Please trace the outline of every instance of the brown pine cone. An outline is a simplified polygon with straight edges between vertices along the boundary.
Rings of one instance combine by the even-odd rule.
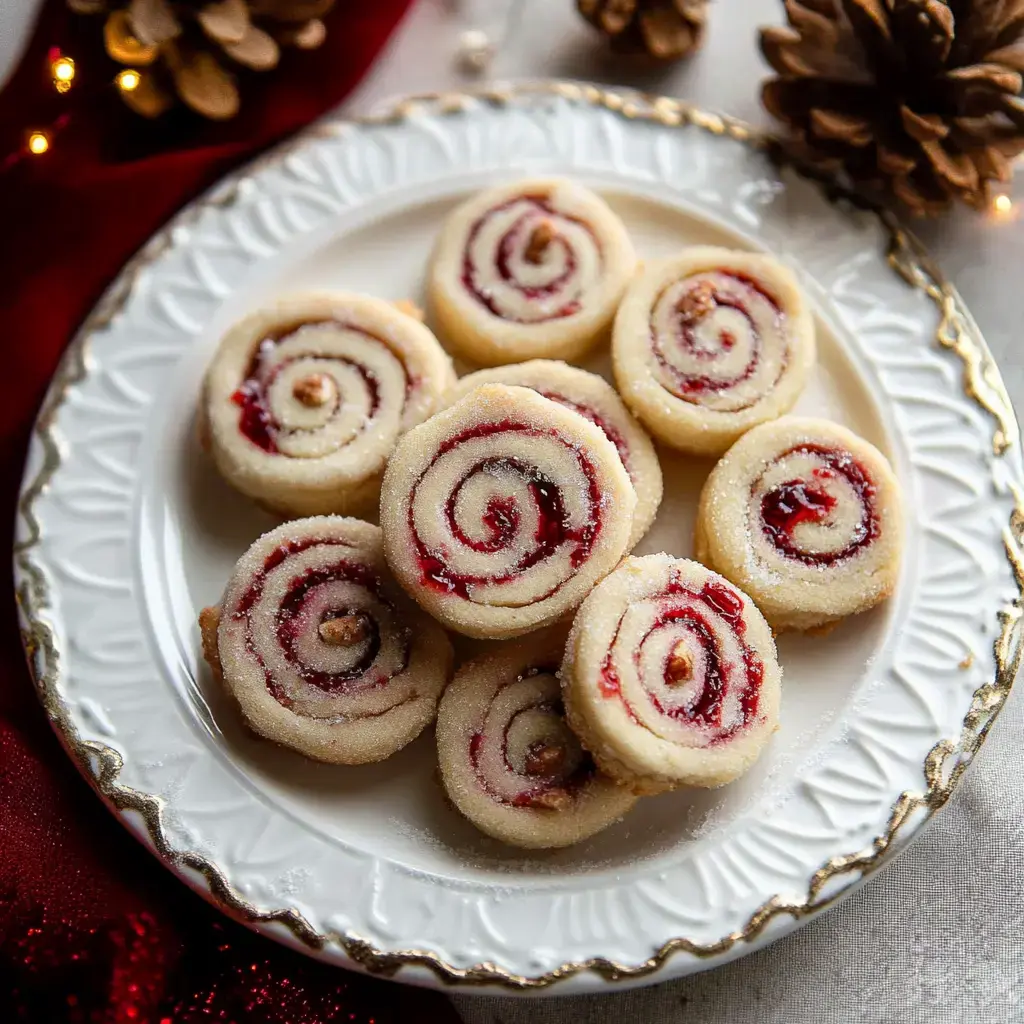
[[[621,52],[646,52],[660,59],[667,60],[677,59],[694,51],[701,45],[706,17],[707,0],[577,0],[577,7],[584,17],[610,38],[613,48]]]
[[[173,104],[175,92],[191,109],[210,119],[228,119],[237,113],[240,101],[234,67],[265,71],[277,66],[283,44],[309,50],[320,45],[326,34],[321,18],[334,5],[332,0],[94,0],[67,0],[68,6],[78,14],[105,14],[104,43],[109,56],[138,74],[119,77],[122,98],[131,108],[148,117],[158,116]]]
[[[769,112],[789,125],[793,154],[824,170],[844,173],[852,182],[867,189],[894,195],[916,214],[935,214],[956,198],[978,208],[986,203],[991,182],[1005,182],[1012,176],[1011,159],[1024,149],[1024,99],[1020,96],[1024,66],[1024,3],[1019,0],[784,0],[789,26],[768,27],[761,30],[761,51],[779,76],[763,83],[762,102]]]

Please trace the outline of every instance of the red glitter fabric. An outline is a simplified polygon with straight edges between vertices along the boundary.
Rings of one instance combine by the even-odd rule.
[[[110,815],[71,765],[45,720],[27,673],[17,631],[12,581],[7,568],[0,590],[0,1020],[7,1024],[187,1024],[216,1021],[244,1024],[377,1024],[458,1020],[444,997],[326,967],[263,939],[223,917],[161,867]],[[330,108],[357,82],[405,11],[409,0],[341,1],[328,19],[327,42],[316,53],[289,53],[272,76],[250,76],[242,83],[243,113],[229,125],[207,125],[182,112],[151,126],[126,113],[108,85],[116,69],[101,53],[99,21],[69,16],[63,0],[51,0],[18,72],[0,97],[0,158],[23,144],[24,132],[71,113],[45,157],[29,157],[0,174],[4,380],[0,408],[0,466],[5,536],[10,536],[24,450],[33,416],[66,342],[101,291],[127,259],[177,208],[236,164]],[[76,82],[67,96],[58,96],[49,84],[46,54],[54,45],[76,58]]]

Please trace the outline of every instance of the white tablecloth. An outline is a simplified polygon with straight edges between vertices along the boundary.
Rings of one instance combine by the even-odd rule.
[[[845,902],[786,939],[730,965],[672,983],[613,995],[540,1001],[457,996],[455,1002],[468,1024],[540,1024],[566,1020],[579,1024],[663,1024],[686,1021],[696,1024],[899,1024],[960,1024],[968,1019],[991,1024],[1024,1021],[1024,801],[1021,782],[1024,697],[1017,688],[985,748],[949,805],[908,852]],[[705,50],[691,60],[657,72],[604,53],[593,31],[576,15],[573,0],[524,0],[490,68],[491,78],[570,77],[634,86],[679,97],[764,124],[757,85],[766,72],[756,45],[756,26],[781,21],[781,4],[770,0],[718,0],[712,3]],[[962,212],[918,229],[947,273],[956,281],[995,351],[1018,409],[1024,409],[1024,226]],[[420,0],[367,80],[346,106],[361,113],[397,94],[462,86],[474,81],[458,70],[455,55],[460,31],[479,25],[500,34],[509,0]],[[1024,168],[1018,193],[1024,197]]]

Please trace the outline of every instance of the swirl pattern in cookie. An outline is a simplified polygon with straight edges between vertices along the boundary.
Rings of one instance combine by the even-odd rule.
[[[619,820],[637,799],[629,790],[600,773],[565,721],[557,672],[564,650],[565,630],[556,628],[509,643],[461,667],[440,701],[437,726],[438,755],[444,787],[455,806],[483,832],[515,846],[535,848],[562,847],[581,841]]]
[[[726,453],[707,479],[700,500],[695,538],[697,557],[750,593],[775,629],[814,630],[875,605],[891,595],[898,579],[902,547],[901,488],[887,460],[876,447],[836,423],[811,418],[785,417],[750,431]]]
[[[360,764],[384,759],[414,739],[435,717],[437,701],[451,673],[453,652],[444,631],[419,611],[389,578],[377,526],[344,517],[316,517],[284,524],[259,538],[239,561],[219,605],[205,609],[200,617],[205,657],[237,702],[253,731],[321,762]]]
[[[565,704],[572,727],[603,770],[644,794],[685,786],[714,787],[733,781],[752,766],[777,726],[781,673],[770,628],[750,598],[701,564],[661,554],[627,558],[582,604],[574,621],[560,674]]]
[[[707,247],[687,249],[678,257],[651,263],[631,284],[617,314],[613,335],[613,362],[616,382],[625,402],[655,436],[674,447],[700,454],[719,455],[750,427],[782,415],[794,404],[804,386],[815,359],[814,329],[810,311],[791,272],[768,256]]]
[[[381,300],[350,294],[310,294],[289,298],[240,322],[225,335],[207,372],[201,411],[201,432],[223,476],[239,490],[278,512],[299,516],[333,512],[365,512],[376,504],[383,468],[400,434],[432,414],[455,377],[450,360],[429,330],[412,316]]]
[[[517,636],[553,622],[572,610],[625,553],[631,532],[636,495],[615,448],[598,426],[529,389],[487,384],[402,437],[388,466],[382,486],[380,516],[388,562],[401,585],[430,613],[448,627],[471,636],[496,639]]]
[[[663,494],[663,479],[659,461],[651,440],[626,408],[612,386],[600,376],[559,361],[549,360],[534,360],[525,363],[478,371],[462,377],[447,396],[448,405],[460,400],[481,384],[492,383],[529,387],[545,397],[578,413],[599,426],[615,447],[630,478],[637,496],[629,548],[637,544],[653,523]]]
[[[496,365],[540,357],[570,359],[581,355],[606,332],[637,261],[623,223],[599,196],[582,186],[560,179],[535,179],[498,187],[478,194],[456,209],[443,227],[432,259],[429,281],[430,302],[445,341],[469,361],[484,365]]]

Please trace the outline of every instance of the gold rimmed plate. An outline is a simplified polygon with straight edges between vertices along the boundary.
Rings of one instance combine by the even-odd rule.
[[[15,565],[25,644],[44,705],[74,758],[111,807],[183,880],[259,930],[329,961],[426,985],[471,984],[514,992],[594,990],[668,979],[741,955],[792,929],[850,890],[905,844],[946,800],[1005,700],[1018,664],[1020,633],[1020,442],[1012,410],[985,344],[952,287],[894,221],[777,165],[753,130],[674,102],[555,83],[474,96],[448,95],[409,100],[371,121],[326,123],[226,181],[182,213],[128,266],[78,336],[57,375],[33,437],[18,520]],[[815,307],[821,361],[797,409],[843,421],[887,451],[907,492],[908,550],[894,599],[823,637],[784,636],[779,643],[785,674],[781,729],[751,774],[720,791],[673,793],[643,801],[622,823],[578,846],[546,855],[516,851],[481,836],[445,803],[434,777],[433,738],[428,734],[383,764],[349,769],[315,764],[248,735],[202,665],[195,613],[218,596],[235,559],[273,520],[222,483],[194,442],[193,409],[202,370],[224,328],[271,297],[304,287],[336,287],[422,301],[426,258],[444,215],[469,192],[526,174],[566,174],[598,189],[624,219],[643,258],[667,254],[688,243],[720,244],[769,251],[796,270]],[[667,494],[656,524],[639,549],[689,555],[697,493],[709,464],[661,451]],[[601,354],[586,365],[605,373]]]

